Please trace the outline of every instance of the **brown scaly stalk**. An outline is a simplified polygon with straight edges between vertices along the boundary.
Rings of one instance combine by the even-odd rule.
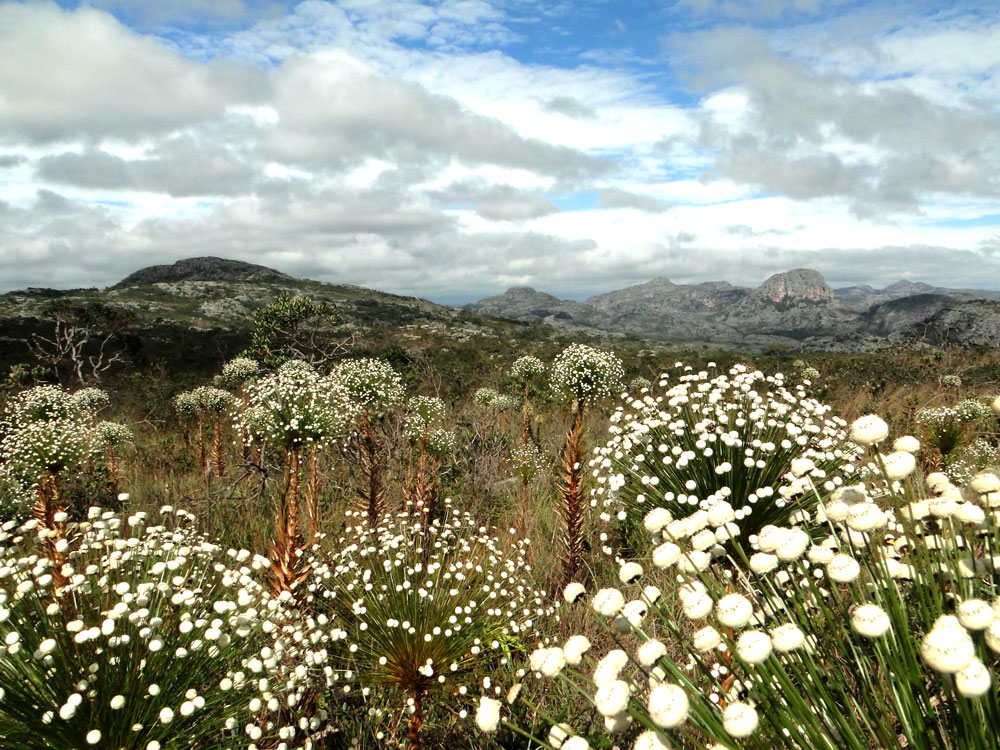
[[[413,692],[414,712],[410,717],[408,723],[408,737],[411,750],[421,750],[421,732],[424,721],[423,704],[422,706],[423,699],[426,694],[426,690],[418,688]]]
[[[313,444],[310,454],[309,477],[306,498],[306,513],[309,524],[309,546],[315,544],[319,529],[318,458],[318,445]]]
[[[366,405],[363,415],[359,443],[360,466],[363,484],[359,491],[370,528],[375,528],[381,516],[386,512],[385,489],[381,476],[380,469],[377,459],[377,447],[374,435],[371,428],[369,410]]]
[[[529,490],[529,479],[523,476],[520,481],[519,495],[520,503],[518,515],[515,527],[518,533],[522,538],[527,536],[527,518],[530,495]]]
[[[520,482],[519,496],[521,501],[516,525],[516,529],[522,537],[527,536],[527,519],[529,499],[529,485],[530,481],[528,477],[522,476]],[[531,416],[529,400],[530,388],[528,382],[525,382],[522,406],[522,425],[520,437],[521,447],[525,448],[534,441],[531,429]]]
[[[37,499],[33,511],[33,516],[38,523],[49,532],[45,540],[47,555],[52,564],[51,568],[54,582],[57,587],[64,587],[68,582],[62,572],[62,567],[66,560],[65,553],[58,550],[57,543],[65,537],[64,523],[55,519],[56,514],[66,511],[55,473],[47,472],[39,481]]]
[[[225,463],[223,450],[222,427],[222,421],[221,416],[214,419],[213,424],[213,440],[211,452],[212,461],[216,477],[225,477]]]
[[[245,424],[242,424],[240,428],[241,446],[241,458],[244,463],[250,463],[253,457],[251,450],[249,431]],[[248,407],[249,400],[244,387],[241,386],[240,395],[243,411],[245,412]]]
[[[294,594],[297,586],[309,573],[308,567],[300,568],[299,552],[301,548],[301,541],[298,529],[298,516],[299,512],[298,489],[301,458],[301,450],[299,446],[294,446],[286,452],[286,468],[287,476],[286,487],[276,509],[274,537],[270,544],[269,556],[271,564],[269,571],[271,592],[276,596],[286,591]]]
[[[412,465],[408,468],[407,487],[404,493],[404,500],[405,504],[424,514],[429,523],[436,519],[438,510],[437,503],[438,488],[436,483],[439,460],[430,454],[427,448],[427,438],[423,437],[420,442],[416,475],[412,471]]]
[[[585,400],[578,397],[573,426],[567,437],[560,469],[560,480],[558,486],[561,497],[561,508],[563,517],[564,535],[562,542],[563,585],[570,583],[575,577],[583,551],[584,537],[584,516],[586,505],[583,496],[583,466],[582,431]]]

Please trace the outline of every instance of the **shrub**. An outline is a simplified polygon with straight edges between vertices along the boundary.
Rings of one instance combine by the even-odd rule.
[[[0,735],[9,746],[30,749],[105,747],[140,749],[179,747],[220,748],[237,744],[249,719],[248,702],[262,697],[256,656],[267,641],[263,627],[270,613],[265,593],[253,578],[262,561],[245,551],[224,550],[196,535],[184,511],[169,512],[157,523],[142,513],[126,518],[92,508],[87,520],[68,529],[75,543],[66,545],[66,561],[55,571],[36,520],[20,527],[8,522],[0,533],[0,680]]]
[[[612,632],[620,648],[594,653],[587,638],[572,636],[561,649],[542,649],[532,656],[529,668],[538,675],[570,682],[587,697],[604,728],[574,728],[589,737],[578,746],[655,748],[684,747],[826,750],[839,747],[940,749],[993,746],[993,717],[1000,716],[1000,693],[994,688],[1000,652],[1000,608],[993,563],[999,550],[1000,477],[992,473],[978,475],[969,486],[969,501],[955,487],[928,476],[931,495],[913,473],[915,462],[873,456],[882,486],[895,488],[876,504],[861,485],[826,503],[818,496],[815,514],[800,514],[795,524],[765,527],[755,541],[735,536],[729,555],[710,555],[696,548],[694,527],[679,537],[654,530],[652,557],[621,562],[618,575],[623,587],[598,590],[590,607]],[[574,583],[572,595],[579,598],[582,588]],[[677,619],[675,601],[684,615]]]
[[[634,531],[653,508],[664,509],[657,517],[661,524],[711,512],[735,525],[738,534],[754,534],[765,525],[785,522],[794,511],[811,508],[815,502],[814,481],[821,495],[829,494],[843,480],[833,472],[850,469],[858,451],[848,438],[845,421],[830,415],[830,407],[806,396],[803,385],[786,386],[782,375],[769,376],[738,364],[727,375],[681,368],[674,382],[665,374],[654,388],[640,397],[628,397],[612,416],[608,441],[590,462],[597,480],[591,503],[601,509],[603,520],[619,519]],[[785,478],[793,472],[803,479],[789,484]]]
[[[418,748],[425,714],[443,700],[452,712],[458,707],[470,707],[485,678],[487,683],[495,668],[534,636],[537,622],[553,612],[543,593],[534,589],[529,580],[531,569],[525,562],[527,540],[500,540],[493,530],[478,525],[467,515],[456,515],[429,522],[417,512],[386,519],[374,530],[366,523],[350,527],[327,557],[318,557],[312,564],[315,571],[310,584],[311,606],[346,629],[345,661],[333,664],[339,692],[358,694],[372,707],[393,706],[392,716],[410,705],[409,736],[411,747]]]

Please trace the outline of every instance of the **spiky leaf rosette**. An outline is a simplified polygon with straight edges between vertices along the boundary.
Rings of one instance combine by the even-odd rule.
[[[617,517],[635,527],[655,508],[664,508],[663,523],[716,509],[715,513],[727,515],[726,523],[734,523],[743,534],[754,534],[764,525],[786,521],[793,511],[814,506],[814,493],[805,491],[815,484],[823,494],[831,492],[843,480],[833,472],[849,468],[859,454],[848,438],[845,421],[830,414],[830,407],[806,396],[803,385],[787,386],[781,374],[770,376],[738,364],[727,373],[695,372],[681,366],[674,377],[664,374],[656,386],[640,397],[628,397],[611,417],[610,438],[591,461],[597,481],[591,504],[600,507],[605,521]]]
[[[599,590],[590,601],[595,614],[614,632],[617,650],[592,649],[583,634],[570,637],[563,648],[535,652],[529,667],[541,676],[572,682],[589,697],[606,730],[593,744],[643,748],[688,747],[687,738],[697,735],[699,746],[769,750],[831,750],[838,747],[943,750],[996,746],[995,717],[1000,716],[1000,612],[995,563],[1000,552],[1000,478],[991,472],[977,475],[962,493],[939,475],[921,480],[912,461],[875,459],[883,471],[876,486],[859,485],[817,505],[816,513],[800,514],[794,524],[766,527],[756,539],[736,537],[730,554],[743,560],[742,574],[733,577],[729,559],[700,550],[695,527],[676,535],[651,532],[656,548],[650,559],[622,561],[618,574],[623,588]],[[567,598],[583,598],[581,585],[566,588]]]
[[[401,377],[390,364],[383,360],[371,358],[354,358],[339,362],[333,369],[330,376],[332,380],[340,384],[348,393],[354,402],[378,414],[402,403],[405,391]]]
[[[526,558],[527,540],[502,540],[464,514],[426,524],[422,515],[401,515],[387,519],[374,530],[364,524],[349,528],[326,558],[317,558],[309,585],[314,611],[328,613],[347,634],[347,661],[340,665],[340,680],[372,689],[378,698],[380,687],[392,686],[402,692],[401,700],[419,694],[440,692],[459,697],[476,692],[479,684],[512,651],[529,645],[535,637],[536,622],[553,612],[545,594],[533,588]]]
[[[553,362],[549,373],[552,390],[557,394],[571,397],[576,400],[594,401],[607,396],[619,389],[624,375],[623,367],[619,358],[612,353],[582,344],[572,344],[559,354]]]
[[[286,617],[255,580],[263,560],[244,551],[225,550],[195,534],[188,515],[165,508],[163,521],[139,513],[129,518],[92,508],[86,521],[68,528],[72,544],[63,539],[67,555],[61,573],[66,585],[59,588],[36,522],[5,524],[0,535],[0,735],[7,746],[36,750],[67,750],[92,746],[145,750],[158,747],[215,748],[246,746],[251,703],[263,710],[272,697],[284,698],[284,682],[270,686],[277,664],[266,663],[272,641],[269,635]]]
[[[290,361],[276,372],[247,386],[248,407],[237,416],[237,429],[252,441],[265,441],[288,449],[299,448],[305,445],[323,444],[346,433],[349,425],[358,413],[359,407],[340,384],[319,374],[306,364]]]

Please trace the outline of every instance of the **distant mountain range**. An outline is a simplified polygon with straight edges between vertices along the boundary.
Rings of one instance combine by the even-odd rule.
[[[819,272],[810,269],[797,269],[773,275],[757,288],[741,287],[722,281],[687,285],[674,283],[665,278],[590,297],[583,302],[560,299],[529,287],[514,287],[500,295],[488,297],[465,307],[479,314],[585,331],[618,333],[655,340],[714,343],[753,348],[783,344],[794,348],[839,351],[873,350],[894,343],[917,340],[933,344],[959,344],[977,346],[1000,346],[1000,291],[950,289],[917,282],[901,281],[879,290],[866,285],[832,289]]]
[[[463,336],[509,328],[512,321],[601,336],[627,336],[664,342],[703,343],[752,351],[781,345],[795,350],[870,351],[905,342],[1000,347],[1000,292],[952,289],[903,280],[880,290],[864,285],[832,289],[817,271],[801,268],[773,275],[757,288],[736,286],[724,281],[685,285],[662,278],[591,297],[583,302],[564,300],[529,287],[518,287],[460,308],[353,286],[298,279],[265,266],[213,257],[199,257],[143,268],[107,289],[28,289],[0,295],[0,364],[6,361],[5,350],[21,351],[30,335],[45,331],[44,310],[55,299],[64,297],[81,303],[102,302],[130,310],[141,328],[155,331],[166,347],[179,331],[222,331],[235,335],[249,325],[253,312],[281,293],[303,294],[334,305],[342,324],[351,328],[448,329]]]

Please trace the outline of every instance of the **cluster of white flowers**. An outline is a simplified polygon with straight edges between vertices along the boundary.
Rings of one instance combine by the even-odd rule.
[[[385,360],[370,358],[355,358],[345,360],[336,364],[331,372],[330,378],[345,388],[352,400],[363,408],[368,408],[378,413],[389,409],[402,403],[405,395],[405,390],[402,379],[393,367]]]
[[[0,480],[21,504],[30,503],[41,478],[46,474],[56,475],[85,461],[95,449],[102,448],[95,434],[95,409],[108,402],[106,394],[96,389],[85,389],[76,393],[70,393],[56,386],[39,386],[19,393],[9,401],[0,423]]]
[[[447,410],[444,403],[439,397],[415,396],[410,399],[407,404],[404,426],[404,431],[407,437],[412,440],[424,439],[443,424]]]
[[[962,424],[975,426],[981,425],[991,418],[991,407],[976,399],[968,398],[962,400],[952,408],[947,406],[919,409],[916,414],[916,421],[929,430],[937,432],[956,424]]]
[[[225,384],[233,388],[243,386],[241,385],[260,376],[261,370],[260,366],[257,361],[248,357],[236,357],[224,365],[222,372],[222,379]]]
[[[725,374],[704,370],[696,372],[678,362],[675,380],[664,373],[658,388],[637,396],[627,396],[611,418],[609,442],[597,449],[590,463],[597,484],[592,493],[592,506],[601,508],[604,521],[615,518],[636,524],[655,508],[664,509],[662,525],[689,517],[702,528],[734,525],[732,533],[751,533],[766,524],[784,521],[792,512],[814,504],[816,491],[828,495],[843,481],[837,471],[850,471],[858,450],[848,439],[845,421],[831,415],[829,407],[805,395],[803,386],[786,386],[782,375],[768,376],[739,364]]]
[[[339,692],[360,694],[368,700],[370,686],[389,685],[401,691],[401,700],[442,691],[468,710],[484,684],[490,686],[492,670],[505,661],[510,650],[535,633],[536,623],[554,610],[544,591],[536,590],[529,581],[531,568],[526,559],[528,540],[501,540],[492,529],[479,525],[466,513],[427,524],[423,516],[402,514],[386,519],[374,530],[365,523],[350,527],[327,554],[317,552],[309,585],[309,607],[321,617],[327,617],[345,629],[343,655],[330,659],[330,685]]]
[[[489,387],[480,387],[473,393],[473,402],[481,406],[490,406],[499,395],[496,389]]]
[[[508,374],[515,381],[522,384],[541,379],[545,374],[546,369],[544,363],[537,357],[530,355],[524,355],[515,360],[511,366]]]
[[[531,480],[548,467],[549,461],[543,452],[533,443],[529,443],[516,447],[511,450],[509,457],[510,466],[514,475],[523,481]]]
[[[555,393],[569,396],[575,399],[592,401],[608,396],[618,390],[624,377],[624,370],[620,359],[612,353],[582,344],[572,344],[560,353],[553,362],[549,373],[550,385]]]
[[[200,386],[191,391],[191,397],[196,405],[197,409],[206,414],[209,414],[214,416],[222,414],[228,410],[234,403],[234,398],[229,392],[219,388],[208,386]]]
[[[272,652],[286,614],[256,581],[267,561],[248,552],[222,549],[195,534],[189,515],[164,507],[161,519],[141,513],[126,517],[92,508],[85,522],[67,525],[67,540],[60,540],[66,559],[57,570],[46,554],[44,530],[33,520],[21,526],[7,522],[0,532],[0,725],[9,747],[35,747],[42,736],[54,746],[81,747],[96,745],[134,750],[200,746],[207,740],[252,748],[258,717],[270,710],[268,731],[288,736],[288,727],[279,727],[278,705],[287,706],[286,689]],[[286,744],[288,750],[308,743],[303,731],[297,732],[301,744]]]
[[[866,747],[880,744],[886,720],[912,744],[919,740],[924,718],[946,709],[956,722],[937,729],[952,739],[986,735],[978,710],[966,714],[954,701],[979,700],[986,716],[999,709],[995,678],[1000,664],[1000,601],[993,581],[1000,558],[1000,472],[978,473],[963,492],[938,473],[918,481],[912,452],[899,450],[872,462],[884,473],[875,495],[864,484],[837,487],[810,510],[795,513],[782,524],[767,524],[757,534],[733,538],[729,551],[718,546],[721,521],[734,514],[725,500],[677,521],[664,508],[652,508],[643,520],[654,547],[648,559],[620,561],[619,578],[623,586],[638,589],[631,599],[626,589],[604,588],[592,596],[590,607],[617,635],[621,647],[595,656],[586,637],[574,635],[560,648],[540,648],[532,657],[529,669],[539,677],[568,679],[587,691],[614,744],[622,746],[632,735],[635,747],[669,746],[673,733],[689,726],[708,742],[731,748],[750,736],[757,747],[792,748],[829,746],[824,738],[840,736],[839,744]],[[887,438],[885,423],[869,414],[850,426],[854,437],[873,446]],[[585,598],[584,586],[573,582],[564,593],[568,603]],[[918,450],[918,440],[901,437],[894,447]],[[673,600],[679,601],[684,621],[676,622]],[[862,712],[850,711],[846,722],[843,706],[866,706]],[[657,746],[648,733],[662,733]],[[892,673],[891,686],[881,676]]]
[[[953,388],[960,388],[962,385],[962,380],[960,376],[953,374],[949,374],[941,377],[940,381],[943,386]]]
[[[958,486],[964,486],[968,484],[974,475],[990,467],[1000,466],[1000,455],[996,446],[986,438],[978,437],[960,448],[947,463],[944,471],[952,482]]]
[[[109,448],[116,448],[134,441],[134,434],[132,429],[125,425],[119,423],[107,421],[100,421],[94,428],[95,448],[101,450]]]
[[[293,360],[284,364],[278,371],[249,384],[247,388],[247,407],[236,415],[236,430],[250,441],[267,442],[291,448],[307,445],[322,445],[343,435],[361,409],[339,382],[319,374],[306,363]]]

